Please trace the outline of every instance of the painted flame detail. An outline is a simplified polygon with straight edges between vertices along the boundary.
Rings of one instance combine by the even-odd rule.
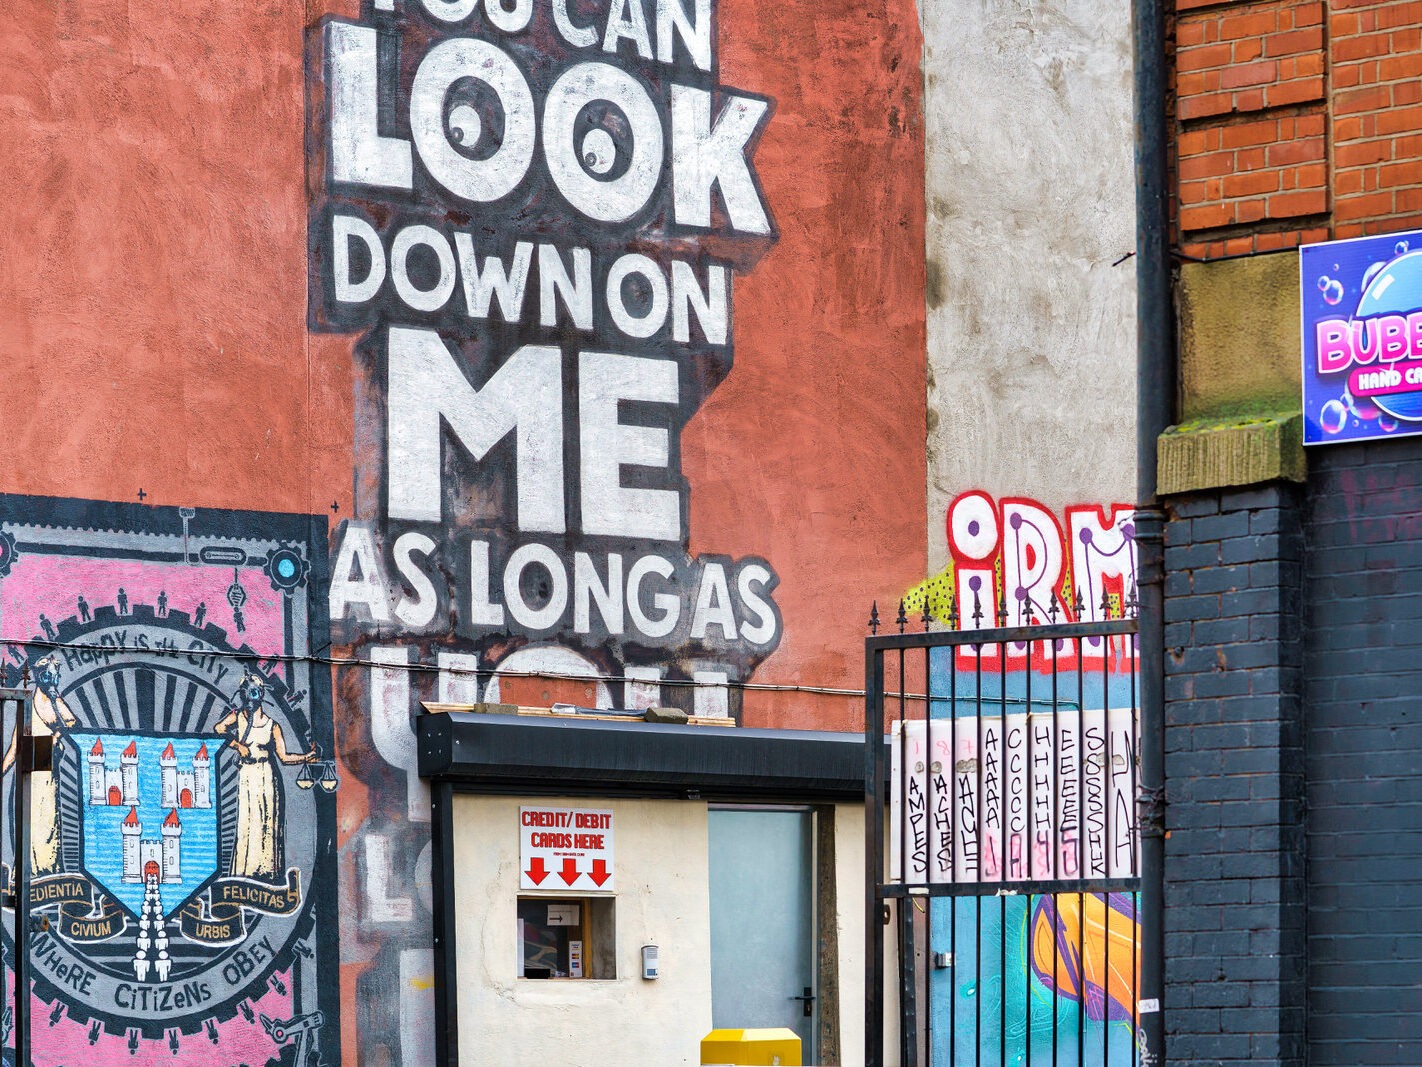
[[[1087,1019],[1131,1022],[1133,1027],[1138,1025],[1137,996],[1140,974],[1140,931],[1132,898],[1126,894],[1062,894],[1040,898],[1033,912],[1030,940],[1033,971],[1042,983],[1064,997],[1081,1003]]]

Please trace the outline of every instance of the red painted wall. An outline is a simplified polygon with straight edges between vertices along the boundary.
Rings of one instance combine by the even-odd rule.
[[[0,459],[0,483],[12,491],[106,499],[197,505],[349,514],[353,462],[350,339],[306,330],[306,212],[301,37],[309,15],[275,3],[196,5],[180,16],[167,4],[101,0],[87,4],[21,3],[0,47],[9,162],[0,177],[7,255],[0,267],[0,350],[9,368],[10,444]],[[722,79],[776,98],[776,110],[755,157],[781,240],[736,290],[737,364],[682,436],[691,496],[692,548],[765,555],[778,569],[786,636],[755,680],[853,688],[861,676],[857,644],[870,601],[905,588],[924,573],[923,155],[916,16],[911,3],[786,5],[730,0],[720,14]],[[747,701],[746,723],[848,727],[859,712],[854,701],[761,695]]]
[[[777,98],[777,110],[756,157],[781,233],[780,242],[736,290],[737,363],[682,437],[692,492],[692,549],[702,542],[732,554],[757,551],[775,564],[783,581],[776,594],[786,620],[782,645],[757,673],[756,682],[859,688],[864,684],[861,645],[872,600],[891,598],[925,574],[924,192],[918,22],[912,3],[781,4],[736,0],[723,7],[722,61],[725,79]],[[760,693],[747,696],[745,724],[848,729],[862,722],[862,702],[855,699]]]
[[[310,513],[345,520],[371,459],[356,456],[354,334],[313,334],[307,324],[309,182],[303,36],[325,14],[357,15],[354,6],[250,2],[175,5],[148,0],[17,0],[0,40],[0,122],[7,160],[0,172],[0,345],[7,413],[0,491],[103,501]],[[735,288],[735,366],[682,433],[682,469],[690,484],[690,551],[762,556],[777,570],[784,637],[751,683],[856,689],[862,685],[862,640],[871,600],[892,617],[891,601],[925,574],[924,152],[918,19],[912,0],[721,0],[717,23],[721,82],[774,98],[776,108],[754,158],[780,238]],[[342,900],[355,916],[367,907],[358,856],[371,811],[403,809],[406,785],[347,727],[366,718],[365,695],[337,685],[335,714],[343,780],[339,796]],[[386,1043],[398,1033],[395,958],[364,934],[348,944],[341,991],[345,1062],[357,1063],[371,1033]],[[750,691],[744,699],[744,725],[854,729],[862,720],[862,699],[851,695]],[[410,896],[415,843],[389,891]],[[381,972],[383,980],[362,988],[358,976]]]

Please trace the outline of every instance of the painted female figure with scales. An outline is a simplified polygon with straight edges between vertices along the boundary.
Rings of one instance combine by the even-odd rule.
[[[251,671],[244,673],[237,692],[237,706],[226,714],[214,727],[215,732],[227,735],[238,758],[238,781],[237,832],[229,872],[230,876],[273,882],[279,881],[282,864],[280,837],[282,824],[282,799],[273,760],[290,766],[315,761],[317,750],[293,754],[288,752],[282,729],[264,710],[265,682]]]
[[[56,780],[52,771],[46,770],[31,773],[31,810],[30,873],[35,878],[59,873],[61,867],[60,844],[60,822]],[[59,691],[60,664],[56,656],[49,654],[35,662],[36,684],[30,729],[34,736],[56,735],[53,763],[58,764],[64,729],[77,726],[77,720]],[[9,772],[15,760],[16,733],[12,733],[0,767],[0,773]]]

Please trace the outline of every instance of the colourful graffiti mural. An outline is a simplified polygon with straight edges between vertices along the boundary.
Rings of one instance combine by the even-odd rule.
[[[35,686],[32,731],[56,737],[54,768],[31,778],[30,903],[49,922],[29,943],[34,976],[33,1053],[37,1065],[89,1062],[170,1063],[176,1055],[218,1056],[222,1061],[300,1065],[332,1061],[339,1046],[333,841],[336,787],[328,670],[314,669],[308,654],[326,645],[324,615],[310,595],[325,572],[325,521],[300,516],[101,504],[5,495],[0,500],[0,623],[7,638],[2,680],[13,687],[28,677]],[[4,757],[5,789],[14,790],[13,745]],[[14,853],[9,825],[3,833],[7,858]]]
[[[1134,796],[1138,770],[1134,637],[979,644],[936,650],[929,656],[930,722],[919,719],[895,730],[891,808],[890,860],[892,877],[920,883],[999,884],[1009,891],[996,897],[964,896],[933,899],[929,948],[942,965],[930,970],[932,1063],[977,1062],[978,1055],[1026,1067],[1111,1067],[1135,1062],[1140,935],[1136,892],[1012,893],[1010,883],[1108,879],[1125,886],[1140,872]],[[1035,500],[970,491],[954,498],[946,513],[950,565],[908,592],[904,607],[960,630],[1120,619],[1130,613],[1137,571],[1131,507],[1076,504],[1059,516]],[[904,762],[918,774],[902,775]]]
[[[1125,1020],[1138,1025],[1138,1007],[1135,991],[1139,985],[1139,927],[1135,897],[1121,894],[1059,894],[1038,899],[1033,909],[1030,937],[1033,974],[1058,996],[1078,1002],[1089,1020]]]
[[[955,609],[964,628],[974,628],[975,602],[986,619],[979,625],[990,625],[998,604],[1006,608],[1008,626],[1049,620],[1055,603],[1059,620],[1093,621],[1119,616],[1137,575],[1132,504],[1075,504],[1066,508],[1061,517],[1037,501],[1019,497],[995,498],[979,489],[955,496],[945,513],[950,563],[944,571],[909,590],[906,605],[911,611],[927,608],[934,617],[944,622]]]

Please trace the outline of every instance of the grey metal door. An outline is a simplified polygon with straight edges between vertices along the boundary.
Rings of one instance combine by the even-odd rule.
[[[809,809],[760,809],[712,808],[709,828],[712,1018],[715,1028],[789,1027],[801,1037],[803,1063],[816,1063],[813,816]]]

